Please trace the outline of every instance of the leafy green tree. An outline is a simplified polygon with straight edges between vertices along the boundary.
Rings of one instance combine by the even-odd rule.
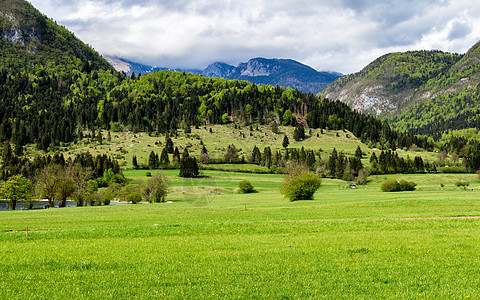
[[[9,207],[13,210],[15,210],[16,206],[18,200],[24,200],[27,204],[28,202],[31,209],[33,204],[30,200],[32,192],[32,184],[30,180],[26,178],[22,175],[15,175],[11,177],[0,186],[0,196],[7,201]]]
[[[286,110],[283,115],[283,118],[282,125],[286,126],[291,125],[293,117],[293,115],[291,111],[290,110]]]
[[[225,124],[229,123],[230,120],[229,117],[228,113],[226,113],[222,115],[222,123]]]
[[[159,175],[155,175],[148,180],[144,189],[143,190],[146,200],[152,203],[160,202],[164,202],[166,197],[168,193],[167,186],[167,180],[165,176]]]
[[[45,167],[39,171],[36,177],[36,189],[38,197],[43,197],[47,199],[49,207],[54,207],[57,194],[58,196],[58,188],[61,183],[58,179],[60,175],[61,171],[61,166],[54,164],[52,164]]]
[[[66,202],[68,197],[72,196],[75,191],[75,186],[76,188],[75,181],[77,180],[76,175],[73,168],[69,167],[60,168],[57,179],[56,192],[56,197],[60,202],[60,207],[66,207]],[[113,175],[113,171],[111,174]],[[109,171],[104,171],[107,172]]]
[[[304,200],[312,200],[314,194],[318,189],[321,185],[321,179],[316,175],[312,172],[309,172],[307,166],[290,163],[287,166],[287,173],[285,177],[280,190],[283,195],[291,201]]]

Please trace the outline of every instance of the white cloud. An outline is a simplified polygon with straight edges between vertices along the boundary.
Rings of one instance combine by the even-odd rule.
[[[438,0],[426,1],[406,0],[400,1],[346,0],[318,1],[271,0],[217,1],[195,0],[132,1],[124,0],[31,0],[33,5],[71,30],[79,37],[102,53],[116,55],[143,63],[166,67],[203,68],[216,60],[234,64],[258,56],[296,59],[319,70],[331,70],[346,73],[358,71],[379,56],[388,52],[421,49],[437,49],[453,52],[464,52],[480,38],[480,21],[476,21],[480,11],[477,4],[467,0],[447,1]]]

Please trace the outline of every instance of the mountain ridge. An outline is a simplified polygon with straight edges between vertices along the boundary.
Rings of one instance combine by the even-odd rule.
[[[278,85],[297,89],[303,92],[316,94],[323,90],[327,85],[343,75],[337,72],[321,72],[317,71],[311,67],[291,59],[285,59],[257,57],[241,63],[237,67],[223,62],[215,62],[209,65],[203,70],[168,69],[174,71],[183,71],[188,73],[199,74],[208,77],[214,77],[230,79],[245,80],[258,84]],[[166,70],[166,68],[151,67],[129,61],[125,59],[104,55],[104,56],[113,66],[117,65],[116,70],[125,72],[129,77],[132,72],[145,74],[160,70]]]

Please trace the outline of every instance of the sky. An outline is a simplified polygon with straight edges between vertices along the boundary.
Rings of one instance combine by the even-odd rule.
[[[31,4],[102,54],[111,55],[158,67],[201,69],[216,61],[237,65],[254,57],[285,58],[297,60],[320,71],[334,71],[346,74],[357,72],[381,55],[392,52],[414,50],[440,50],[448,52],[464,53],[480,39],[480,6],[476,0],[305,0],[138,0],[29,0]]]

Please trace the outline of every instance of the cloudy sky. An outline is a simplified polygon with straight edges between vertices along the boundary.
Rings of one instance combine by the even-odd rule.
[[[33,5],[45,14],[70,30],[102,54],[114,55],[142,63],[161,67],[178,68],[204,68],[212,62],[221,61],[235,65],[254,57],[289,58],[297,60],[319,70],[337,71],[346,74],[358,71],[379,56],[390,52],[425,49],[436,49],[451,52],[464,53],[480,39],[480,5],[474,0],[280,0],[110,0],[29,0]]]

